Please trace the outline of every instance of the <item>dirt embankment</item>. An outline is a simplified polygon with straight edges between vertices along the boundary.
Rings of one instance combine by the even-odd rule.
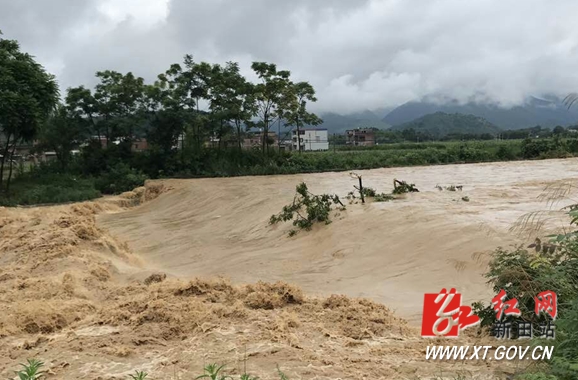
[[[286,227],[266,227],[268,217],[291,199],[295,184],[304,179],[315,192],[334,189],[340,194],[352,185],[343,173],[283,177],[279,176],[231,179],[156,182],[120,196],[72,205],[17,209],[0,209],[0,341],[0,377],[12,376],[17,364],[33,357],[46,361],[50,379],[120,379],[136,369],[148,371],[152,379],[184,379],[200,373],[203,365],[213,362],[224,363],[236,374],[245,368],[264,379],[278,378],[275,373],[277,363],[290,378],[332,379],[395,378],[405,379],[462,372],[489,379],[500,373],[500,364],[479,362],[440,363],[423,359],[427,344],[444,344],[442,340],[421,340],[415,323],[410,324],[379,302],[333,294],[368,295],[379,301],[382,287],[394,303],[404,298],[411,304],[401,315],[413,317],[424,292],[436,291],[449,277],[477,295],[488,293],[481,278],[481,269],[469,261],[471,252],[510,242],[503,226],[523,212],[535,211],[535,195],[545,182],[561,179],[566,161],[552,161],[505,174],[502,180],[477,181],[467,176],[447,178],[447,184],[472,184],[463,191],[472,199],[468,204],[455,202],[457,194],[435,191],[433,180],[439,173],[412,171],[414,182],[425,191],[394,203],[353,205],[328,228],[322,228],[288,239]],[[364,171],[364,181],[383,192],[393,176],[412,180],[394,171]],[[458,344],[496,344],[486,338],[469,336],[462,337]],[[495,230],[480,228],[479,220],[494,223]],[[465,261],[466,268],[456,272],[457,261]],[[307,289],[306,295],[289,281]]]

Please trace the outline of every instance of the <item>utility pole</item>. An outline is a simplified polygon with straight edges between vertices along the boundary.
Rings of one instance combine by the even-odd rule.
[[[336,151],[336,144],[337,142],[336,137],[336,133],[333,134],[334,140],[334,145],[333,143],[334,147],[334,154]]]
[[[281,118],[279,118],[278,125],[278,151],[280,151],[281,145],[281,126],[280,128],[281,122]]]

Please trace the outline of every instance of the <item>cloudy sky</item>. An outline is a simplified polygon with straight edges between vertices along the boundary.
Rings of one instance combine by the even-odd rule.
[[[317,89],[319,101],[315,106],[316,111],[332,111],[341,113],[397,106],[407,101],[433,97],[496,103],[505,107],[521,103],[529,95],[557,94],[563,96],[578,89],[578,0],[226,0],[0,0],[0,26],[5,38],[18,39],[24,50],[34,55],[48,70],[56,75],[62,88],[84,84],[90,86],[95,84],[94,72],[109,69],[132,72],[150,81],[189,52],[197,60],[221,63],[231,60],[239,62],[248,77],[251,61],[268,61],[290,70],[294,79],[310,81]]]

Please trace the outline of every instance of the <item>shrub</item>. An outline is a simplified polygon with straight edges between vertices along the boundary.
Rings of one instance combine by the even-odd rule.
[[[396,198],[392,195],[384,193],[379,193],[381,194],[376,194],[374,197],[374,201],[379,202],[385,202],[390,201],[395,199]]]
[[[552,140],[548,139],[526,139],[522,142],[521,149],[522,155],[525,159],[554,157],[553,152],[562,147],[559,139]]]
[[[399,181],[394,179],[394,189],[391,194],[401,194],[413,192],[419,192],[419,191],[415,186],[415,184],[408,184],[407,182],[403,181]]]
[[[548,373],[525,374],[523,379],[547,379],[568,380],[578,378],[578,311],[578,232],[571,232],[567,234],[551,236],[549,241],[545,242],[539,239],[526,248],[519,247],[511,251],[504,250],[500,248],[493,252],[486,275],[496,294],[503,288],[509,296],[516,297],[524,320],[533,323],[537,323],[547,320],[543,313],[536,317],[534,311],[534,297],[542,291],[551,290],[557,292],[558,306],[555,347]],[[493,322],[494,314],[491,304],[487,306],[477,303],[473,308],[482,320],[482,325],[487,326]],[[572,206],[570,213],[573,225],[578,223],[578,206]]]
[[[95,185],[98,190],[105,194],[117,194],[123,192],[132,190],[137,187],[142,186],[147,178],[146,175],[135,169],[132,169],[127,165],[123,163],[119,163],[108,172],[95,179]]]
[[[376,195],[376,190],[372,188],[368,187],[363,187],[363,189],[362,191],[364,196],[367,197],[375,197]]]
[[[272,215],[270,219],[270,224],[275,224],[284,221],[293,220],[293,225],[301,229],[310,230],[314,223],[319,222],[323,222],[327,224],[331,223],[330,218],[330,213],[333,204],[339,204],[343,210],[345,207],[337,195],[331,195],[325,194],[319,195],[315,195],[309,192],[305,183],[301,183],[296,188],[296,195],[292,204],[283,207],[282,211],[276,215]],[[290,236],[296,235],[296,231],[292,229]],[[301,214],[304,212],[305,216]]]
[[[516,158],[516,154],[512,146],[510,145],[500,145],[496,153],[496,157],[500,160],[513,160]]]
[[[0,194],[0,205],[5,206],[23,205],[46,204],[88,200],[96,198],[101,195],[99,191],[95,189],[93,180],[69,174],[54,173],[49,170],[43,173],[40,169],[34,169],[34,171],[20,176],[14,180],[10,194]]]

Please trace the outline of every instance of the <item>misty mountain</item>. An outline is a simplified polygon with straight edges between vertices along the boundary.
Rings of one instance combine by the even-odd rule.
[[[500,131],[500,128],[481,117],[456,113],[451,114],[440,112],[426,115],[410,122],[392,127],[391,130],[403,131],[402,130],[412,129],[416,132],[428,135],[434,138],[442,138],[448,135],[457,134],[465,134],[476,135],[489,134],[494,135]]]
[[[392,125],[399,125],[435,112],[470,114],[483,118],[503,129],[519,129],[533,127],[539,125],[543,127],[549,127],[574,125],[578,123],[578,108],[568,109],[559,99],[551,97],[541,98],[531,97],[524,105],[506,109],[491,105],[486,105],[471,103],[461,105],[456,102],[452,102],[440,105],[428,102],[408,102],[391,111],[382,121]]]
[[[342,134],[347,130],[357,128],[372,128],[385,129],[390,127],[390,125],[382,120],[383,116],[377,113],[379,111],[374,112],[368,110],[364,111],[346,115],[342,115],[335,113],[325,113],[320,115],[324,123],[318,127],[329,129],[328,130],[329,134],[337,133],[338,134]]]

